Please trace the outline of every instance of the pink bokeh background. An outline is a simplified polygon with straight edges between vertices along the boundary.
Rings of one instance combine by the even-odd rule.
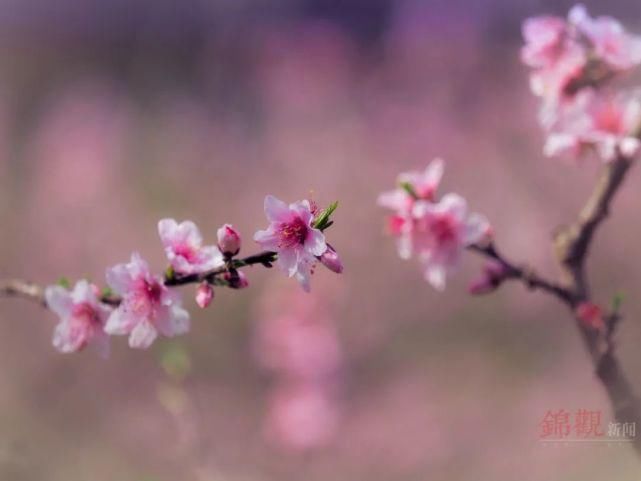
[[[607,424],[611,412],[566,310],[551,299],[510,283],[490,297],[468,297],[465,289],[482,262],[470,255],[443,295],[424,282],[418,265],[397,259],[393,241],[384,234],[384,211],[375,205],[378,193],[391,187],[398,171],[422,167],[438,155],[447,161],[442,192],[457,191],[492,221],[498,244],[511,259],[526,261],[547,275],[556,275],[550,241],[555,228],[573,219],[595,180],[597,160],[579,164],[542,158],[543,136],[536,122],[537,100],[528,92],[527,71],[519,62],[520,21],[535,13],[565,14],[571,2],[470,2],[394,1],[181,2],[181,9],[167,2],[60,0],[54,8],[36,0],[0,1],[0,30],[4,38],[0,60],[0,274],[48,284],[62,276],[103,281],[104,270],[139,249],[159,272],[166,263],[155,225],[161,217],[192,218],[210,241],[221,223],[232,222],[244,236],[243,253],[252,253],[251,234],[265,225],[261,202],[267,193],[292,201],[310,196],[320,204],[341,201],[328,236],[346,265],[342,276],[318,268],[311,296],[273,270],[249,268],[250,290],[219,290],[210,309],[201,312],[185,290],[194,320],[192,332],[139,353],[117,338],[107,363],[89,352],[62,356],[50,346],[54,315],[21,300],[2,300],[0,308],[0,479],[13,481],[326,480],[636,480],[640,463],[629,446],[545,446],[539,442],[539,424],[547,410],[600,409]],[[626,293],[618,349],[626,372],[641,392],[641,303],[634,292],[641,282],[641,269],[637,265],[641,171],[634,169],[616,201],[615,210],[596,240],[589,265],[597,299],[605,304],[618,290]],[[641,16],[635,6],[622,0],[608,3],[585,2],[594,13],[618,15],[630,30],[641,34]],[[276,351],[290,350],[285,359],[268,357],[276,335]]]

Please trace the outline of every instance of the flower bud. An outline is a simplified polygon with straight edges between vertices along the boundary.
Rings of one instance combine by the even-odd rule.
[[[483,267],[482,273],[476,280],[472,282],[468,288],[468,293],[475,295],[482,295],[493,291],[509,276],[509,270],[503,263],[495,261],[488,261]]]
[[[221,251],[225,256],[230,257],[238,254],[241,246],[241,238],[239,233],[229,224],[225,224],[217,230],[218,246]]]
[[[343,269],[343,265],[336,251],[328,243],[326,251],[319,257],[320,262],[326,267],[330,270],[338,274],[342,273]]]
[[[242,289],[248,287],[249,283],[247,278],[245,274],[241,271],[234,270],[233,272],[227,272],[223,275],[223,279],[227,282],[230,288],[237,289]]]
[[[580,321],[586,325],[594,329],[600,329],[605,327],[605,323],[602,309],[598,304],[587,301],[578,305],[575,312]]]
[[[200,308],[206,308],[211,302],[214,296],[214,291],[212,287],[208,282],[204,281],[199,285],[197,289],[195,298],[196,302]]]

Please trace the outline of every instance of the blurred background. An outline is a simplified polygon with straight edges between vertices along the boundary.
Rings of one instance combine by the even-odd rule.
[[[261,202],[267,192],[289,201],[310,197],[320,204],[341,201],[328,237],[347,265],[342,277],[318,268],[310,296],[276,271],[248,269],[251,290],[220,290],[208,311],[196,310],[191,288],[183,289],[193,319],[192,333],[174,340],[159,340],[149,352],[127,349],[125,338],[114,339],[111,358],[105,362],[91,352],[61,356],[50,345],[55,316],[21,299],[0,302],[0,480],[96,481],[411,480],[637,480],[640,463],[628,445],[543,445],[539,426],[547,410],[601,410],[605,426],[613,418],[567,311],[551,299],[511,283],[492,296],[470,298],[465,291],[482,262],[470,255],[442,295],[423,281],[419,265],[397,258],[393,240],[385,235],[385,212],[376,206],[377,193],[392,188],[398,171],[422,168],[436,155],[448,161],[441,193],[456,191],[491,220],[502,251],[548,275],[556,275],[550,243],[553,230],[574,217],[594,182],[598,160],[577,164],[541,157],[543,137],[536,120],[537,100],[529,93],[527,71],[519,62],[520,24],[528,16],[545,13],[566,14],[571,1],[267,0],[0,0],[0,277],[21,277],[44,284],[63,276],[103,281],[104,269],[140,251],[160,273],[166,261],[155,229],[159,218],[193,219],[213,243],[217,226],[230,221],[244,234],[244,254],[254,253],[252,233],[266,225]],[[641,392],[641,301],[635,295],[641,276],[637,263],[641,172],[634,169],[605,228],[599,234],[589,263],[597,300],[606,304],[619,289],[626,294],[618,349],[626,372]],[[641,33],[641,14],[633,1],[586,2],[591,13],[618,16],[632,32]]]

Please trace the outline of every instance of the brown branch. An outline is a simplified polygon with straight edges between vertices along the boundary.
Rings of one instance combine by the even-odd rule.
[[[0,297],[19,297],[36,302],[44,306],[45,306],[44,293],[43,289],[38,285],[28,282],[16,279],[11,279],[7,280],[0,280]]]
[[[227,285],[231,282],[218,277],[228,272],[233,273],[244,267],[260,264],[270,268],[272,264],[276,259],[276,252],[265,251],[242,259],[226,259],[225,265],[202,273],[187,275],[178,275],[171,273],[165,274],[164,283],[167,286],[177,286],[205,282],[222,285]],[[46,303],[44,297],[44,288],[36,284],[17,279],[9,279],[7,280],[0,280],[0,297],[21,297],[38,303],[46,307]],[[120,297],[112,294],[103,294],[100,299],[101,302],[112,306],[118,306],[121,301]]]
[[[575,293],[577,302],[590,301],[590,289],[586,271],[586,262],[595,232],[609,214],[611,204],[633,161],[620,155],[617,159],[605,166],[590,197],[574,223],[559,232],[555,239],[555,250],[560,266],[564,285]],[[624,374],[614,351],[613,335],[621,316],[617,311],[606,317],[606,325],[604,330],[593,329],[578,318],[573,310],[577,327],[594,366],[597,376],[603,385],[613,408],[615,418],[620,422],[634,422],[637,426],[641,426],[641,403]],[[637,452],[641,455],[641,437],[637,436],[633,444]]]
[[[555,239],[555,250],[562,269],[563,279],[568,286],[578,292],[580,297],[588,299],[589,295],[589,289],[585,272],[585,264],[592,239],[597,228],[608,216],[611,203],[627,172],[632,164],[632,161],[624,157],[620,156],[605,167],[591,195],[574,223],[559,232]]]
[[[472,244],[469,249],[497,262],[501,263],[507,269],[506,279],[511,279],[521,281],[528,289],[539,290],[550,294],[567,304],[572,304],[574,301],[574,293],[570,290],[564,287],[546,279],[538,274],[530,268],[517,265],[511,262],[499,252],[493,242],[489,242],[486,244]]]
[[[165,276],[165,285],[170,286],[175,286],[206,281],[211,283],[215,282],[216,277],[228,272],[236,270],[240,268],[257,264],[261,264],[267,267],[271,267],[272,263],[276,261],[276,252],[265,251],[242,259],[228,259],[225,265],[202,273],[198,273],[187,275],[173,275]]]
[[[590,326],[578,317],[576,309],[581,303],[590,301],[590,292],[586,269],[586,263],[593,238],[598,228],[609,214],[611,204],[633,161],[620,155],[617,159],[605,166],[591,195],[574,223],[559,231],[554,240],[555,251],[561,270],[561,283],[557,284],[538,275],[530,269],[513,264],[500,254],[492,242],[485,245],[472,245],[470,249],[502,264],[507,270],[506,278],[519,280],[530,288],[540,290],[554,296],[568,306],[574,318],[597,375],[607,394],[617,421],[631,423],[641,426],[641,401],[636,395],[633,388],[627,379],[615,354],[614,334],[621,319],[620,313],[616,310],[605,317],[605,326],[602,330]],[[637,436],[632,443],[636,451],[641,455],[641,436]]]

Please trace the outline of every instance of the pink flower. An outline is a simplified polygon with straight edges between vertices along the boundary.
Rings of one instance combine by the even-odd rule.
[[[446,194],[438,204],[419,200],[412,209],[415,220],[413,235],[414,248],[425,267],[425,278],[434,287],[439,290],[444,290],[446,274],[456,268],[464,248],[479,241],[489,235],[490,229],[488,222],[483,216],[476,214],[468,215],[466,201],[457,194]]]
[[[202,272],[224,265],[222,254],[216,246],[202,246],[203,239],[197,226],[192,221],[184,221],[179,224],[173,219],[162,219],[158,224],[158,231],[167,256],[172,266],[177,273],[188,274]]]
[[[120,335],[129,334],[129,346],[135,348],[148,348],[159,334],[169,337],[185,333],[189,330],[189,313],[181,307],[180,297],[177,291],[169,289],[164,285],[161,277],[152,275],[147,263],[135,252],[128,264],[119,264],[107,270],[106,274],[107,282],[114,292],[122,297],[122,301],[118,308],[112,312],[104,330],[110,334]]]
[[[241,245],[241,237],[237,230],[235,230],[231,224],[225,224],[217,230],[218,245],[219,249],[225,256],[230,257],[236,255],[240,251]]]
[[[604,61],[616,70],[627,70],[641,63],[641,37],[632,35],[626,32],[622,25],[616,19],[606,16],[591,18],[583,5],[577,5],[570,10],[569,21],[588,39],[594,55]]]
[[[258,231],[254,234],[254,239],[263,249],[278,253],[277,264],[289,277],[295,277],[305,290],[309,291],[309,282],[317,257],[322,255],[327,247],[323,233],[312,226],[314,220],[309,201],[305,200],[288,205],[269,194],[265,199],[264,204],[265,213],[270,223],[267,229]]]
[[[577,156],[583,154],[589,147],[593,147],[604,161],[610,161],[621,155],[632,157],[638,153],[641,147],[641,143],[637,137],[637,132],[641,125],[641,92],[622,93],[617,95],[610,95],[598,93],[591,91],[585,91],[580,94],[572,106],[566,109],[560,118],[557,126],[548,137],[544,151],[546,155],[553,156],[568,152]]]
[[[204,281],[198,286],[195,299],[198,306],[203,309],[209,306],[214,296],[214,291],[212,287],[208,282]]]
[[[53,344],[58,351],[65,353],[77,352],[92,343],[103,357],[107,357],[109,353],[109,339],[104,327],[111,311],[109,307],[99,301],[95,287],[85,280],[77,281],[74,288],[71,292],[57,285],[47,287],[45,291],[45,298],[48,307],[59,316],[60,320],[54,331]]]
[[[424,171],[410,171],[399,174],[397,181],[399,187],[391,191],[385,192],[380,195],[378,199],[378,205],[391,209],[402,215],[410,211],[415,200],[419,199],[433,201],[437,190],[443,175],[444,167],[444,163],[442,159],[436,158],[428,165]],[[413,197],[405,188],[399,186],[406,183],[417,197]]]
[[[534,69],[530,79],[530,83],[533,93],[543,99],[540,120],[545,129],[549,129],[555,125],[561,110],[571,103],[575,95],[584,89],[599,87],[616,75],[626,71],[641,63],[641,37],[627,34],[619,22],[609,17],[599,17],[593,20],[582,5],[577,5],[570,10],[567,21],[559,17],[542,16],[526,20],[523,25],[523,35],[526,43],[522,51],[522,60]]]
[[[397,180],[399,184],[406,184],[411,190],[415,197],[409,193],[407,189],[401,187],[381,194],[378,199],[379,205],[396,211],[393,215],[389,217],[389,231],[397,240],[397,248],[400,258],[409,259],[412,254],[412,234],[414,226],[412,215],[412,208],[417,200],[433,201],[443,175],[444,165],[443,160],[437,158],[432,161],[422,173],[416,171],[401,173]]]
[[[544,128],[551,128],[557,120],[560,110],[573,101],[576,88],[569,88],[574,84],[579,84],[584,72],[586,61],[586,53],[580,49],[568,49],[553,66],[540,69],[533,72],[530,77],[530,87],[533,93],[542,98],[542,104],[539,115],[539,120]]]
[[[522,61],[526,64],[533,67],[547,67],[553,65],[562,55],[566,44],[567,26],[566,22],[560,17],[544,16],[527,19],[523,24],[522,32],[526,43],[521,52]]]

